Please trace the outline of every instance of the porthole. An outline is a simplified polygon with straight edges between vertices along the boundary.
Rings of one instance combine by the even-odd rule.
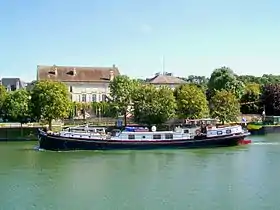
[[[217,131],[217,135],[222,135],[222,131]]]

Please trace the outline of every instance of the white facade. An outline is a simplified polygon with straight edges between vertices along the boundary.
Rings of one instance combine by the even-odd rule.
[[[109,83],[105,83],[89,82],[85,83],[79,82],[73,82],[69,83],[65,83],[68,87],[68,89],[71,94],[71,99],[72,101],[81,102],[99,102],[107,100],[105,96],[109,94]]]

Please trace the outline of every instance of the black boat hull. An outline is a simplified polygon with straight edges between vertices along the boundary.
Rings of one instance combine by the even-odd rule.
[[[39,148],[41,149],[57,151],[74,150],[106,150],[127,149],[131,150],[135,149],[139,150],[148,149],[177,149],[196,148],[219,147],[223,147],[234,146],[238,145],[240,141],[245,140],[243,139],[250,134],[243,134],[227,136],[210,138],[205,139],[177,140],[151,141],[130,141],[104,140],[82,139],[77,139],[52,135],[47,135],[45,132],[39,131]]]

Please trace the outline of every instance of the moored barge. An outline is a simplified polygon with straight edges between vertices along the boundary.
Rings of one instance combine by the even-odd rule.
[[[196,127],[177,127],[172,131],[157,131],[154,125],[151,130],[144,127],[127,127],[123,130],[114,130],[110,133],[99,132],[95,133],[85,131],[80,133],[74,132],[66,132],[64,131],[56,133],[48,132],[41,130],[38,131],[39,148],[49,150],[61,151],[68,150],[102,150],[125,149],[165,149],[172,148],[176,149],[191,148],[220,147],[225,147],[238,145],[241,142],[250,134],[239,125],[231,126],[224,126],[220,127],[203,125],[198,128]]]

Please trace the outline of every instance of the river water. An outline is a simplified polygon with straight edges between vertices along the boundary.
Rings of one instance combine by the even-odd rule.
[[[0,210],[30,210],[34,209],[43,210],[119,210],[264,210],[278,210],[280,205],[280,135],[269,135],[265,137],[250,137],[254,142],[250,145],[227,148],[184,150],[129,151],[93,151],[59,152],[39,151],[32,149],[37,142],[18,142],[0,143]]]

